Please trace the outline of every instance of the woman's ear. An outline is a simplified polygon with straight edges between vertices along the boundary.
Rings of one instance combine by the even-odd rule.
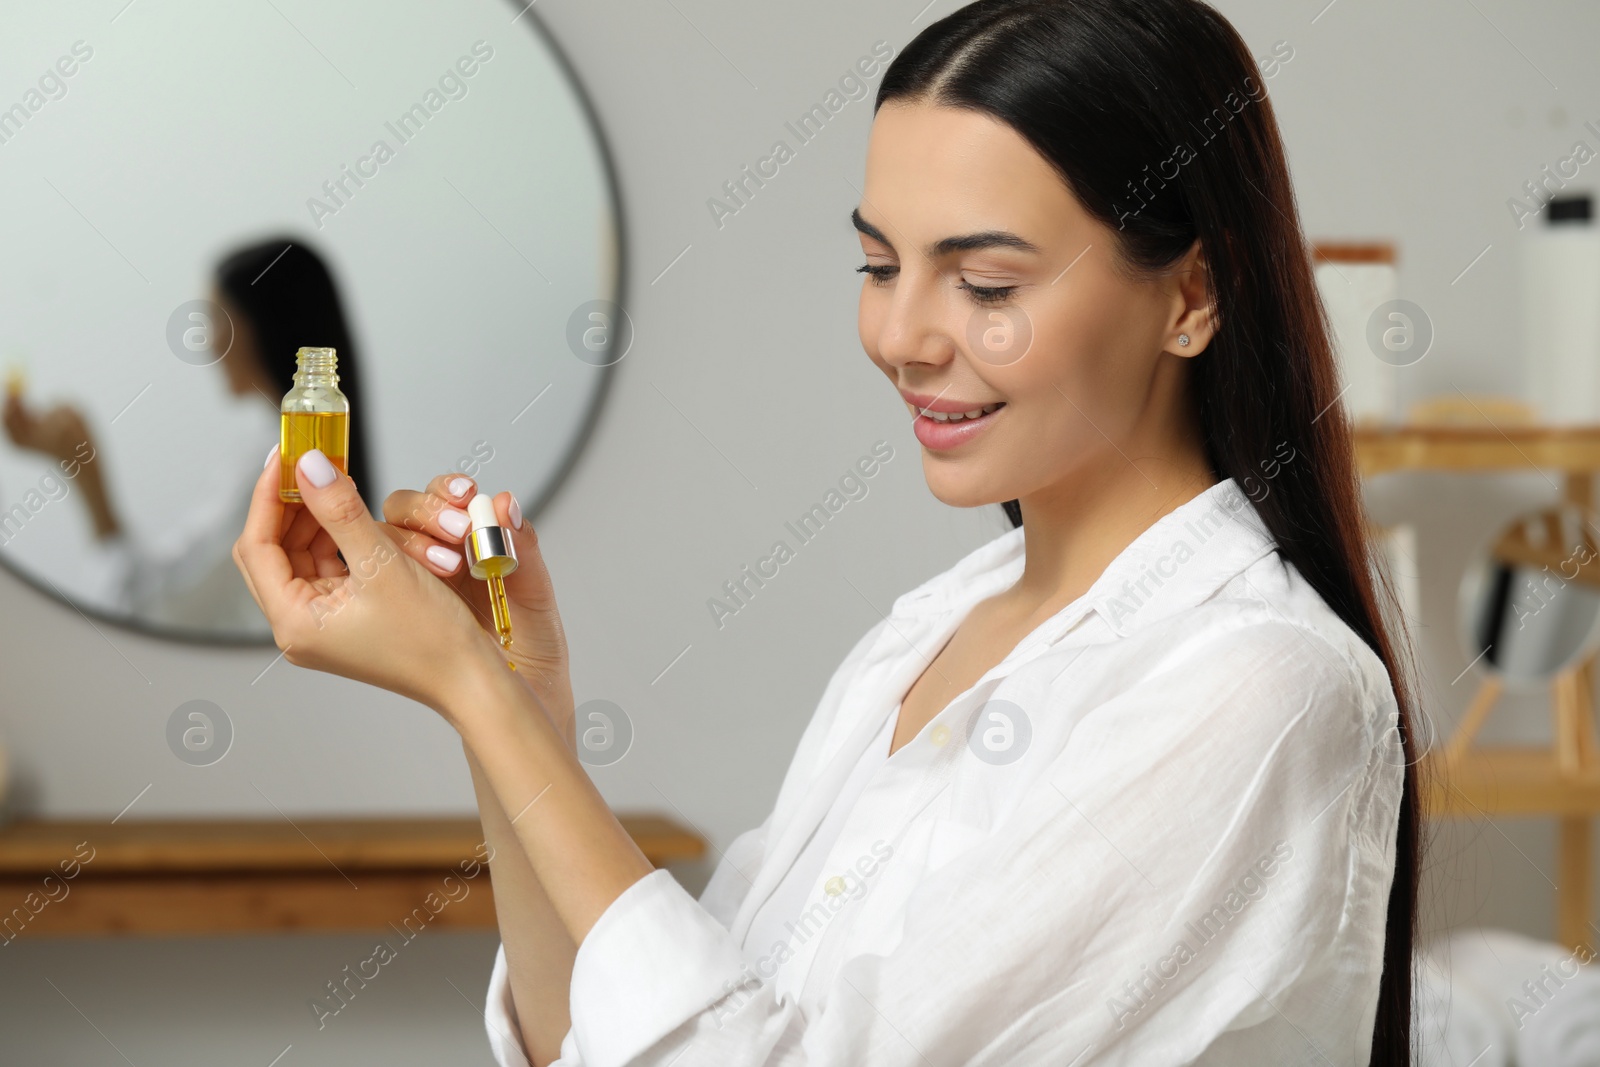
[[[1198,237],[1174,270],[1178,315],[1169,332],[1164,351],[1185,357],[1196,355],[1205,350],[1215,333],[1217,318],[1214,305],[1211,273],[1200,241]]]

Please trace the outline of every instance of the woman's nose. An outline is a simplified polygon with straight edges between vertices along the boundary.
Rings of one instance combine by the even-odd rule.
[[[944,311],[932,294],[922,288],[896,288],[878,324],[878,351],[883,361],[897,367],[917,363],[937,366],[950,361],[957,350],[957,342],[950,332]]]

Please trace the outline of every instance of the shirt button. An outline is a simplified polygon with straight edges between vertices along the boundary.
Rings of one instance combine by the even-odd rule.
[[[930,733],[930,740],[935,746],[940,747],[944,746],[949,740],[951,733],[950,727],[942,723],[935,726]]]
[[[845,883],[842,877],[836,875],[828,880],[825,884],[824,888],[826,893],[831,896],[838,896],[845,890]]]

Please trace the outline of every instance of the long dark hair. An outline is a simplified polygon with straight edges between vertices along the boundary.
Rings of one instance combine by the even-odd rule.
[[[1378,593],[1393,605],[1393,589],[1382,571],[1375,578],[1349,428],[1342,414],[1329,324],[1314,279],[1277,125],[1256,61],[1228,20],[1199,0],[994,0],[969,4],[920,32],[886,70],[875,101],[919,100],[986,113],[1011,127],[1051,163],[1088,212],[1117,232],[1120,262],[1138,277],[1158,274],[1174,266],[1198,238],[1211,275],[1217,332],[1190,368],[1191,395],[1214,474],[1253,487],[1285,441],[1295,449],[1294,461],[1277,466],[1268,492],[1256,505],[1280,552],[1383,661],[1393,684],[1406,763],[1370,1063],[1377,1067],[1411,1064],[1412,969],[1420,853],[1414,710],[1403,632],[1391,633]],[[1015,499],[1002,505],[1014,528],[1022,523],[1020,504]]]
[[[349,474],[370,506],[377,491],[368,478],[369,466],[362,391],[364,376],[333,275],[321,257],[298,238],[285,236],[256,242],[227,254],[216,267],[216,283],[230,305],[248,318],[263,366],[275,386],[274,403],[292,387],[298,349],[304,346],[336,348],[338,358],[339,387],[351,403]]]

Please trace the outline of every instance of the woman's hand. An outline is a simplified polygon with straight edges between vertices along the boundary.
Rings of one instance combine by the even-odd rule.
[[[575,947],[621,894],[655,869],[612,813],[572,749],[570,687],[564,673],[565,645],[549,581],[529,524],[512,517],[510,496],[496,501],[498,517],[510,526],[520,565],[506,581],[523,662],[548,674],[552,689],[563,691],[567,727],[521,671],[509,672],[496,639],[479,621],[463,559],[439,555],[462,538],[430,496],[464,502],[466,491],[394,495],[385,505],[405,526],[373,520],[350,479],[318,451],[308,452],[295,467],[302,506],[279,502],[277,450],[273,449],[254,488],[245,529],[234,545],[234,558],[290,663],[374,684],[417,700],[436,710],[462,735],[503,818],[517,841],[552,910],[541,922],[548,932],[558,921]],[[560,1041],[550,1026],[545,1039]]]
[[[0,413],[0,419],[10,440],[19,448],[39,452],[60,461],[70,461],[91,438],[86,421],[76,408],[63,404],[42,411],[31,408],[17,393],[8,393]]]
[[[274,449],[255,486],[245,527],[232,552],[254,598],[271,624],[275,641],[292,664],[364,681],[419,701],[444,714],[451,691],[477,670],[506,670],[495,640],[484,631],[467,602],[439,578],[442,568],[421,564],[398,544],[401,532],[372,518],[350,478],[316,450],[301,458],[295,472],[304,505],[286,504],[279,500],[279,467]]]
[[[493,498],[499,523],[510,531],[519,566],[503,580],[512,623],[513,646],[503,652],[571,746],[576,745],[568,650],[551,583],[532,524],[524,521],[513,495],[504,491]],[[384,499],[383,514],[403,551],[444,579],[468,605],[487,631],[494,632],[487,582],[472,578],[464,558],[464,543],[471,524],[464,507],[479,492],[473,479],[459,473],[447,473],[434,478],[423,491],[397,490]]]
[[[77,409],[63,404],[40,412],[29,407],[15,388],[8,388],[4,402],[0,407],[0,423],[13,443],[21,448],[43,453],[59,461],[63,473],[76,480],[98,538],[105,539],[121,532],[121,525],[112,506],[101,471],[103,464],[94,463],[97,452],[85,419]]]

